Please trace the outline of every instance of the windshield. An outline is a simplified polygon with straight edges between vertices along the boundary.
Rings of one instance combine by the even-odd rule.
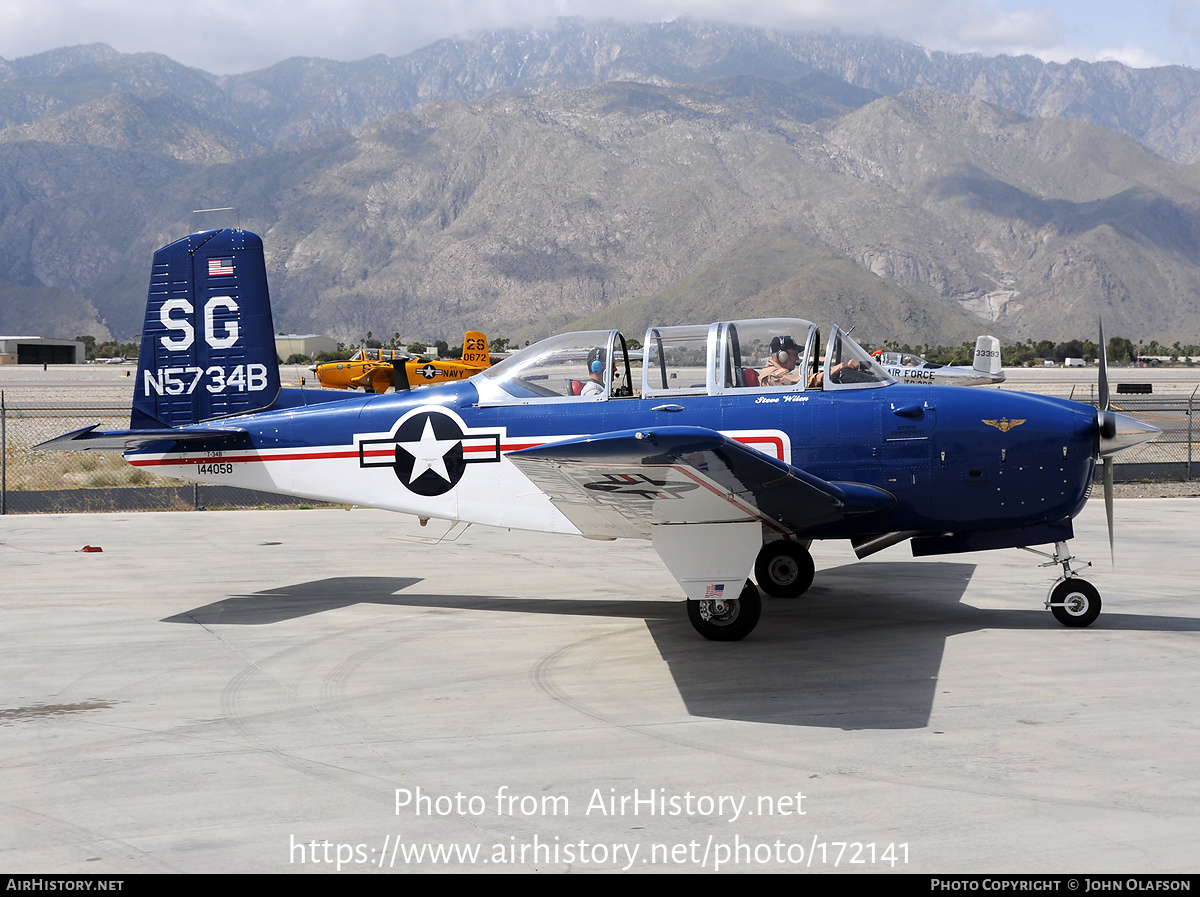
[[[876,387],[894,382],[884,369],[872,359],[871,355],[839,328],[835,326],[831,333],[823,368],[823,389]]]

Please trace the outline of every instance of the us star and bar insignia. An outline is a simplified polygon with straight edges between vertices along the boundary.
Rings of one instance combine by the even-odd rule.
[[[453,489],[461,479],[469,463],[500,461],[500,432],[467,428],[460,418],[443,408],[435,406],[425,406],[410,412],[403,417],[389,434],[361,434],[356,436],[360,468],[392,467],[398,480],[409,491],[425,496],[441,495]]]

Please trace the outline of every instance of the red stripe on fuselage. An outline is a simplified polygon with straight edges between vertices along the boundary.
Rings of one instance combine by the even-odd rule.
[[[275,461],[326,460],[359,458],[361,453],[356,450],[306,450],[294,452],[275,454],[201,455],[186,457],[138,458],[127,459],[131,465],[139,467],[174,466],[219,461],[223,463],[263,463]],[[774,457],[783,461],[783,439],[771,436],[752,436],[736,439],[742,443],[757,448],[756,443],[767,443],[774,449]],[[545,442],[513,442],[500,445],[500,453],[505,453],[539,447],[549,443]],[[367,450],[360,457],[374,458],[384,458],[394,454],[394,449],[384,449]],[[490,453],[496,450],[491,446],[465,446],[463,454]]]
[[[311,451],[271,455],[256,454],[174,457],[147,459],[128,459],[131,465],[143,467],[180,465],[211,462],[234,463],[255,463],[271,461],[318,460],[350,458],[359,458],[359,452],[339,450]]]

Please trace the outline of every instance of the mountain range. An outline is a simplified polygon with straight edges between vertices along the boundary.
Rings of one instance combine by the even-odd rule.
[[[294,58],[262,71],[218,77],[153,54],[122,54],[99,44],[0,62],[0,332],[129,337],[140,329],[151,251],[199,226],[238,222],[265,237],[277,330],[326,333],[349,342],[365,336],[457,340],[468,327],[522,341],[567,328],[619,326],[639,337],[644,325],[780,314],[854,326],[867,342],[951,343],[989,331],[1006,340],[1092,336],[1100,314],[1110,335],[1200,343],[1200,73],[1184,68],[1133,70],[1115,63],[1055,65],[1034,59],[943,54],[888,39],[785,33],[691,21],[641,26],[568,20],[545,32],[494,32],[440,42],[411,54],[350,62]],[[237,206],[240,219],[194,216],[191,209]]]

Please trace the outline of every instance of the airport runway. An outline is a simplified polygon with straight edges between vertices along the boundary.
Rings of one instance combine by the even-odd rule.
[[[844,544],[816,544],[817,585],[797,601],[765,600],[760,627],[741,644],[706,643],[688,625],[677,588],[647,543],[609,543],[472,528],[451,544],[424,544],[437,530],[387,512],[330,510],[0,517],[0,633],[0,866],[11,873],[282,872],[383,871],[724,871],[1088,873],[1195,872],[1200,865],[1200,559],[1195,536],[1200,499],[1118,501],[1118,569],[1109,569],[1102,504],[1093,501],[1079,522],[1074,551],[1095,561],[1106,611],[1090,630],[1064,630],[1040,606],[1053,577],[1031,554],[1014,550],[916,561],[900,546],[858,563]]]

